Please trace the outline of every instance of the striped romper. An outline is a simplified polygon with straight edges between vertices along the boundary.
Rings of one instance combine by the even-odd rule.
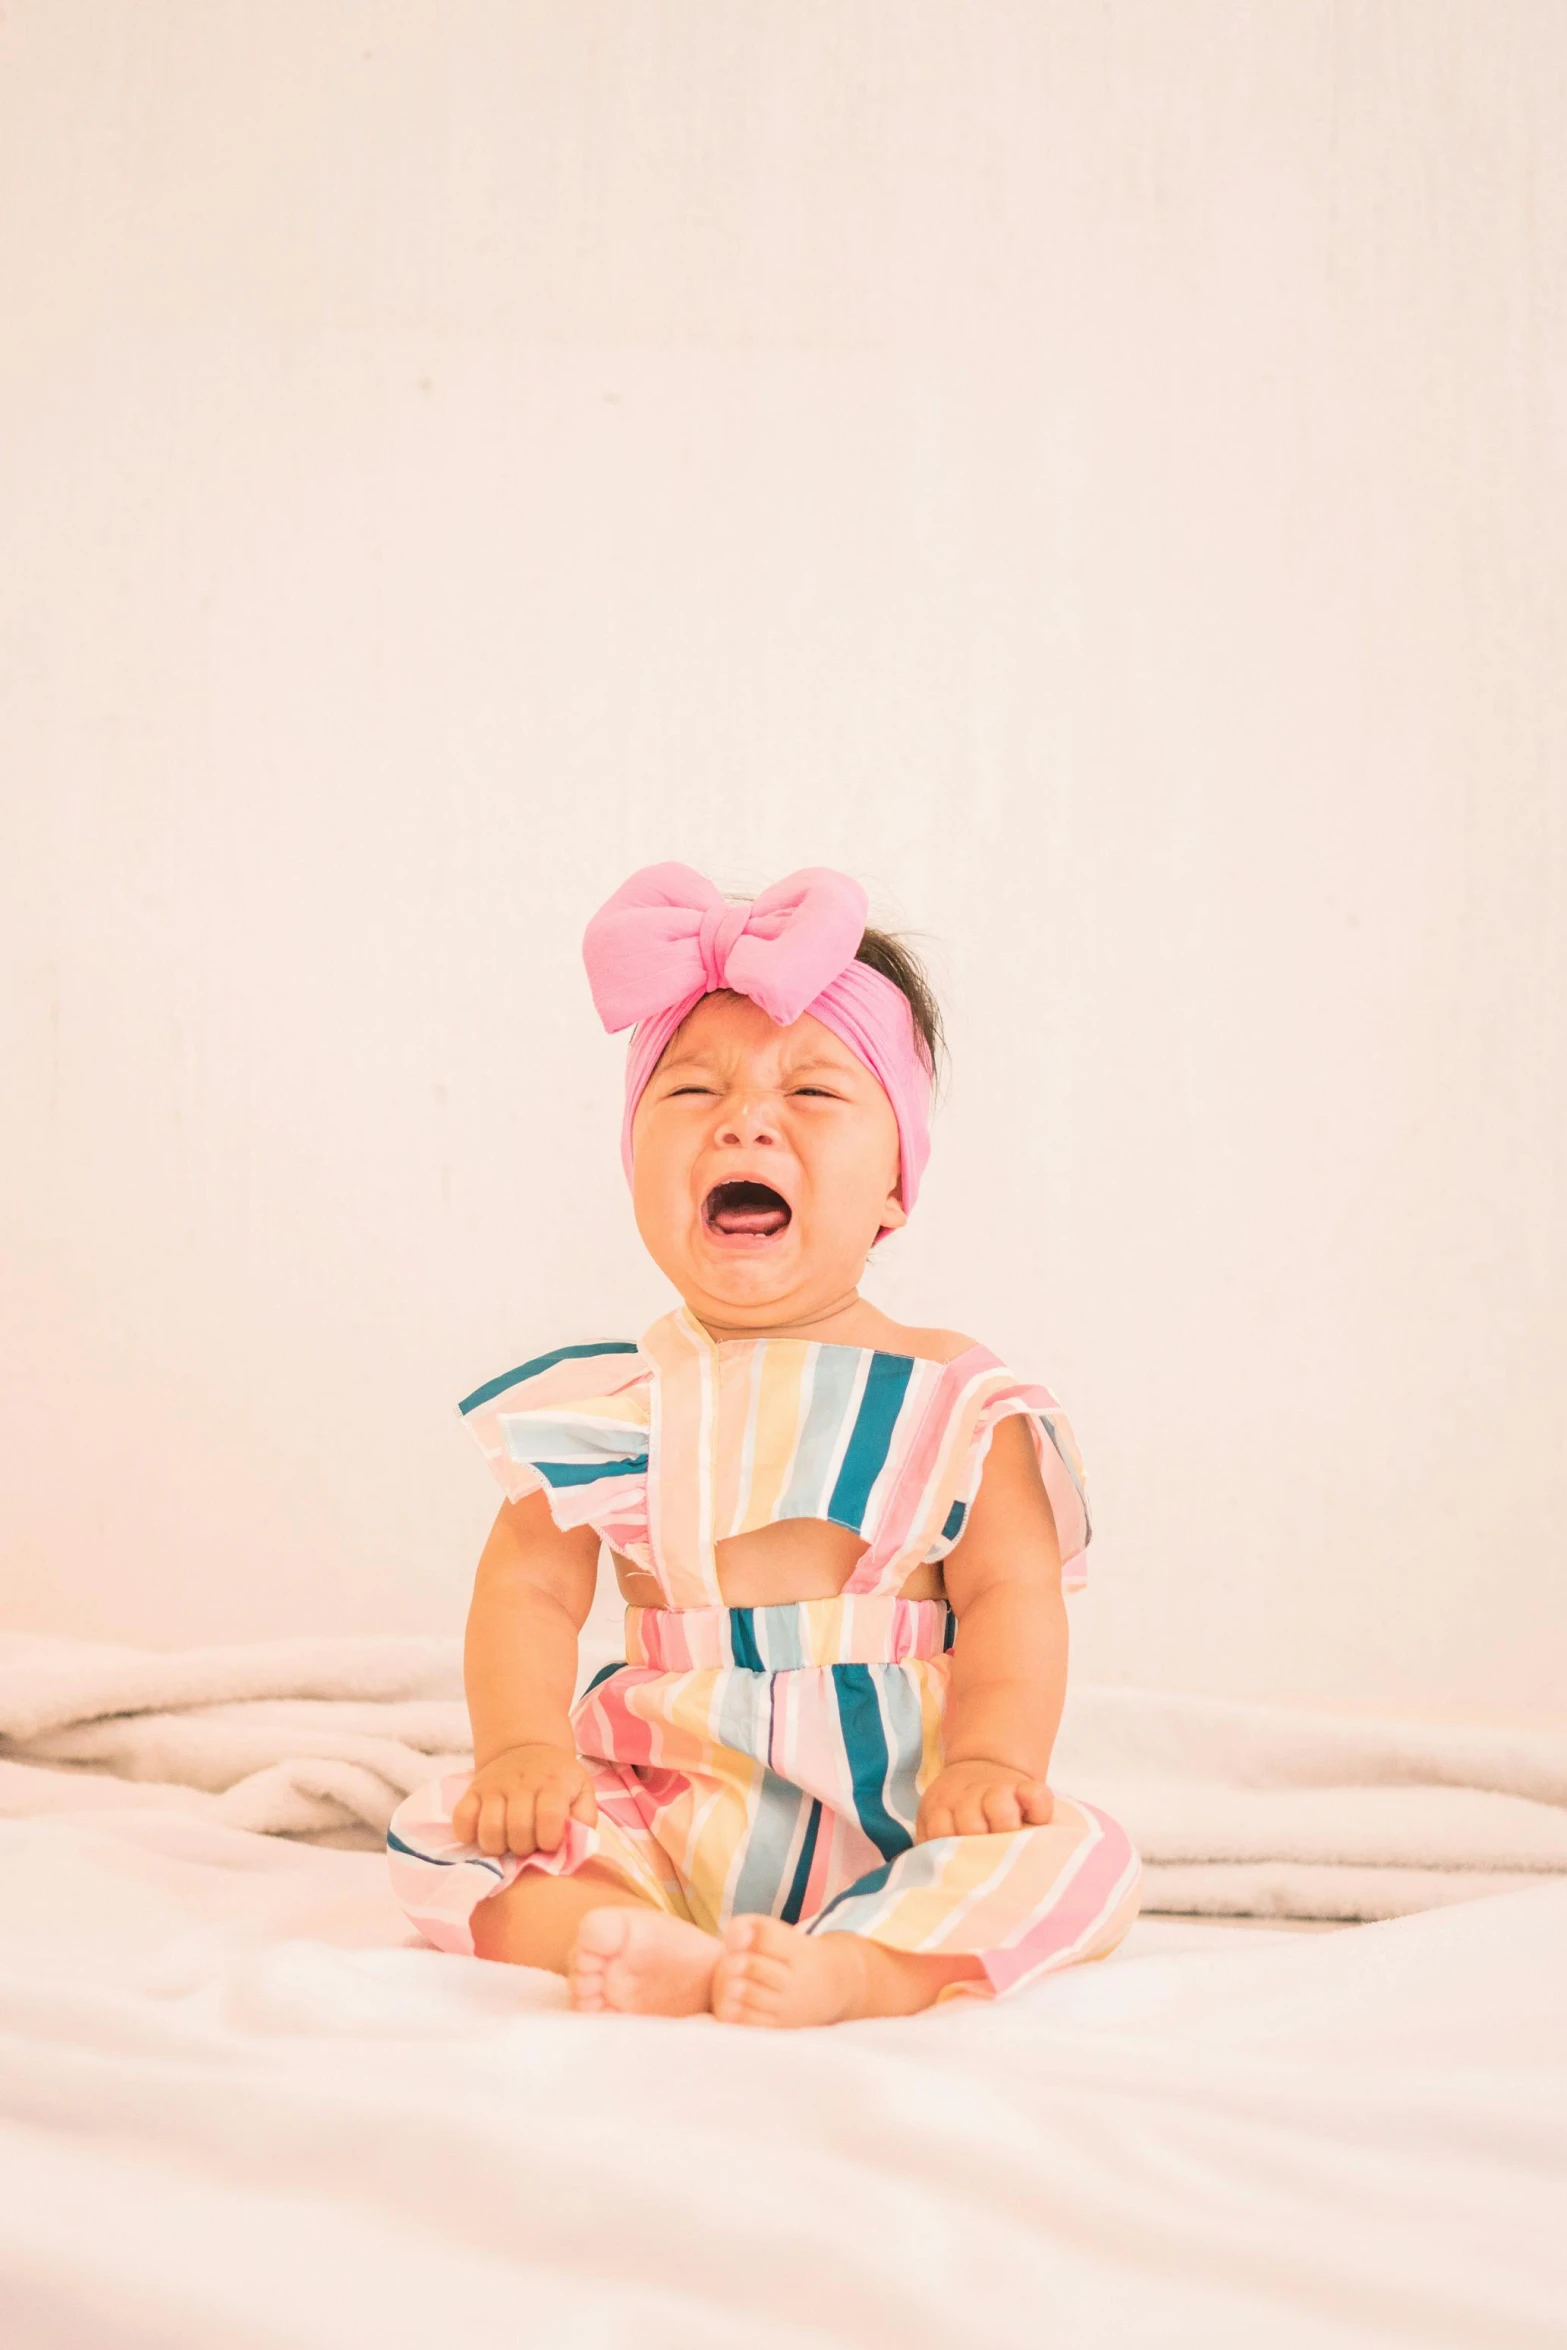
[[[556,1852],[494,1858],[455,1838],[450,1818],[470,1775],[452,1774],[419,1788],[396,1809],[387,1838],[394,1891],[411,1919],[437,1948],[469,1954],[473,1907],[530,1868],[569,1875],[591,1856],[658,1909],[713,1932],[732,1915],[765,1913],[817,1933],[856,1932],[900,1950],[978,1957],[984,1978],[950,1984],[942,1996],[1001,1993],[1116,1947],[1138,1913],[1141,1862],[1125,1830],[1101,1809],[1056,1790],[1053,1821],[1008,1832],[913,1840],[920,1796],[942,1767],[941,1724],[956,1619],[945,1599],[900,1599],[899,1585],[959,1542],[995,1424],[1010,1413],[1025,1415],[1060,1535],[1065,1589],[1082,1588],[1090,1526],[1081,1465],[1069,1422],[1046,1387],[1019,1380],[981,1345],[948,1362],[780,1335],[715,1341],[683,1305],[656,1322],[640,1340],[561,1347],[483,1385],[458,1407],[510,1499],[542,1490],[561,1528],[587,1526],[657,1581],[666,1605],[626,1609],[626,1658],[596,1675],[572,1711],[578,1751],[593,1774],[597,1826],[570,1819]],[[821,1518],[852,1529],[868,1545],[839,1597],[729,1609],[719,1587],[714,1543],[782,1519]]]

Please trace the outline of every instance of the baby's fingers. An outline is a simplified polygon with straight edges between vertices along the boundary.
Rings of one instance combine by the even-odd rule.
[[[597,1816],[596,1798],[591,1784],[585,1782],[573,1800],[570,1809],[570,1816],[591,1827],[596,1824]]]
[[[991,1832],[1013,1831],[1021,1827],[1023,1818],[1017,1790],[1011,1783],[1001,1782],[984,1790],[981,1800],[985,1823]]]
[[[1018,1791],[1025,1821],[1031,1825],[1047,1825],[1054,1819],[1054,1795],[1045,1780],[1036,1780],[1022,1784]]]
[[[549,1784],[539,1791],[534,1809],[533,1827],[538,1849],[544,1852],[554,1852],[561,1844],[565,1829],[566,1805],[564,1794],[558,1785]]]
[[[535,1849],[536,1837],[535,1796],[533,1790],[525,1788],[512,1791],[505,1805],[506,1833],[504,1849],[519,1857],[526,1857]]]
[[[504,1793],[491,1789],[482,1793],[478,1822],[473,1839],[480,1851],[491,1857],[498,1857],[508,1849],[508,1829],[507,1802]]]
[[[966,1789],[953,1807],[955,1830],[959,1835],[981,1835],[991,1832],[986,1816],[984,1792],[979,1789]]]
[[[479,1815],[480,1797],[476,1789],[470,1788],[455,1806],[452,1815],[453,1834],[461,1841],[466,1842],[472,1841]]]
[[[957,1834],[950,1805],[942,1804],[922,1809],[916,1823],[916,1841],[925,1841]]]

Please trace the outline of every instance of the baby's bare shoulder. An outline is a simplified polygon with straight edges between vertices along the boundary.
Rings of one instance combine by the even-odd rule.
[[[966,1334],[945,1328],[913,1327],[890,1324],[888,1329],[895,1334],[896,1350],[946,1364],[972,1349],[978,1342]]]

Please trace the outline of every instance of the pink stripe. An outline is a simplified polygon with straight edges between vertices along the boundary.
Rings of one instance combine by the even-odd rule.
[[[821,1822],[801,1906],[800,1919],[807,1923],[814,1918],[829,1896],[828,1889],[832,1843],[830,1814]]]
[[[693,1781],[681,1772],[667,1769],[643,1768],[634,1779],[629,1773],[617,1774],[615,1781],[607,1777],[595,1787],[596,1798],[603,1813],[632,1834],[656,1835],[658,1819],[691,1790]]]
[[[953,1409],[958,1396],[973,1378],[977,1367],[1003,1368],[987,1348],[975,1346],[943,1367],[941,1378],[926,1406],[916,1438],[888,1495],[876,1541],[864,1552],[844,1590],[853,1594],[875,1591],[890,1564],[898,1560],[917,1529],[917,1516],[928,1482],[951,1438]]]
[[[654,1727],[646,1718],[631,1711],[626,1701],[630,1690],[664,1678],[656,1669],[627,1666],[575,1708],[572,1721],[580,1752],[634,1767],[651,1764],[654,1754]]]
[[[1070,1949],[1077,1961],[1089,1954],[1092,1927],[1113,1917],[1138,1890],[1141,1863],[1130,1838],[1118,1822],[1094,1806],[1073,1797],[1078,1807],[1099,1825],[1100,1838],[1057,1902],[1044,1912],[1018,1942],[1003,1949],[980,1954],[989,1981],[997,1993],[1015,1989]],[[1125,1881],[1120,1897],[1115,1890]],[[1128,1875],[1137,1863],[1136,1877]],[[1081,1940],[1086,1947],[1073,1949]]]

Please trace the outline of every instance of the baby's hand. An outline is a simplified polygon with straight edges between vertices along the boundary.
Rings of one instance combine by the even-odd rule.
[[[593,1826],[597,1816],[590,1775],[574,1753],[561,1747],[538,1743],[519,1745],[494,1757],[477,1773],[452,1814],[453,1831],[463,1842],[476,1842],[482,1853],[497,1857],[507,1852],[523,1858],[535,1851],[553,1852],[561,1845],[568,1816]]]
[[[921,1802],[916,1825],[916,1842],[951,1835],[975,1835],[1049,1824],[1053,1816],[1053,1797],[1047,1782],[1000,1762],[978,1759],[948,1764],[928,1787]]]

